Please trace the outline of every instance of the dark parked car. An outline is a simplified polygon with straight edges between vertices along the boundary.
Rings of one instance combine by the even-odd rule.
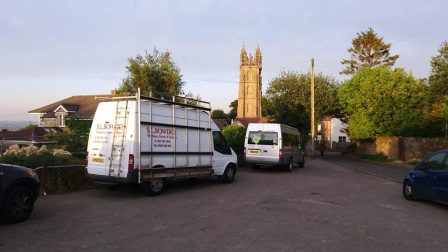
[[[21,222],[27,219],[33,210],[35,200],[37,199],[39,188],[39,180],[37,174],[32,170],[28,168],[20,166],[5,164],[0,164],[0,220],[7,223],[16,223]]]
[[[448,204],[448,150],[443,150],[432,154],[409,172],[403,183],[403,194],[405,198],[409,200],[426,199]]]

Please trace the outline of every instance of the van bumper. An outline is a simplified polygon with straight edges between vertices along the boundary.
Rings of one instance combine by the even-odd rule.
[[[119,183],[134,184],[138,183],[138,170],[135,169],[130,172],[128,172],[127,177],[119,177],[107,176],[92,174],[87,173],[87,169],[86,172],[86,176],[90,179],[91,179],[95,182],[104,182],[113,184],[115,183]]]
[[[254,157],[246,156],[245,161],[245,162],[250,164],[265,165],[273,165],[271,166],[277,165],[281,165],[283,164],[283,160],[282,159],[274,158],[266,158]]]

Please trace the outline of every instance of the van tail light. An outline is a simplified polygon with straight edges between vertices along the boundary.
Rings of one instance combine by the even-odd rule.
[[[88,165],[89,152],[86,152],[85,155],[84,166],[87,167]]]
[[[129,154],[128,169],[128,171],[132,171],[134,168],[134,156],[133,154]]]
[[[243,158],[247,157],[246,156],[246,147],[244,147],[243,150]]]
[[[283,159],[283,153],[282,149],[279,149],[279,158],[280,160]]]

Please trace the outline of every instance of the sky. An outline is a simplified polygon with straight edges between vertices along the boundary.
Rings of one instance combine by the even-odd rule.
[[[430,58],[436,54],[442,42],[448,40],[448,14],[448,0],[409,0],[367,1],[359,0],[319,1],[280,0],[274,1],[237,0],[217,1],[206,0],[188,1],[129,1],[69,0],[65,1],[47,0],[38,1],[0,0],[0,121],[11,120],[38,120],[38,115],[29,115],[28,111],[74,95],[106,94],[117,87],[125,76],[128,58],[157,49],[161,51],[170,51],[174,61],[180,69],[185,84],[184,91],[199,95],[203,100],[210,101],[213,109],[222,109],[227,112],[230,102],[237,98],[239,74],[239,57],[242,46],[254,54],[258,43],[263,57],[262,84],[265,91],[270,81],[284,71],[289,70],[305,73],[309,71],[311,58],[315,58],[315,71],[324,73],[342,81],[348,77],[339,74],[343,67],[339,61],[349,57],[347,50],[358,32],[365,31],[370,27],[387,43],[391,43],[391,54],[400,54],[395,66],[404,68],[418,78],[426,78],[430,72]]]

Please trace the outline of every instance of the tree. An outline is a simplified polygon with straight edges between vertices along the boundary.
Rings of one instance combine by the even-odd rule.
[[[239,155],[243,154],[244,142],[245,138],[246,130],[244,127],[237,125],[229,125],[231,126],[227,126],[222,129],[222,133],[229,144],[235,152]]]
[[[231,102],[229,106],[230,110],[228,114],[228,118],[229,122],[233,119],[235,119],[237,117],[238,101],[236,98],[235,100]]]
[[[338,97],[348,122],[348,126],[349,134],[352,139],[370,139],[379,136],[414,136],[422,126],[422,114],[424,106],[424,98],[426,94],[424,85],[402,69],[391,70],[386,67],[377,67],[375,68],[366,68],[359,71],[349,80],[342,84],[339,89]]]
[[[227,117],[226,113],[222,110],[220,109],[216,109],[211,112],[211,118],[214,119],[226,119]]]
[[[439,54],[431,58],[431,73],[429,77],[429,83],[431,95],[433,99],[439,100],[443,100],[444,96],[448,95],[448,41],[444,41],[438,50]]]
[[[271,81],[265,95],[265,99],[263,105],[264,114],[272,120],[272,121],[289,125],[298,128],[302,134],[307,135],[310,131],[310,95],[311,91],[310,84],[311,82],[309,74],[299,74],[295,72],[290,71],[282,73]],[[320,119],[326,115],[340,117],[341,113],[340,107],[338,103],[337,95],[338,83],[334,78],[319,73],[315,78],[315,118]]]
[[[118,93],[135,93],[139,87],[143,90],[150,90],[155,93],[164,96],[170,96],[182,94],[182,87],[183,85],[182,76],[179,69],[173,61],[170,52],[167,51],[163,52],[159,52],[156,48],[151,55],[146,52],[144,56],[138,55],[136,57],[127,59],[129,62],[127,68],[126,66],[128,76],[123,79],[118,90]]]
[[[390,50],[391,44],[387,44],[383,42],[383,38],[377,35],[371,27],[367,30],[360,33],[357,33],[357,37],[352,40],[352,47],[347,50],[351,55],[350,59],[344,59],[341,64],[345,65],[345,69],[340,73],[351,75],[355,73],[359,70],[366,67],[382,66],[389,67],[393,66],[400,55],[390,55]]]
[[[432,57],[431,62],[431,72],[429,77],[428,84],[429,94],[427,98],[428,114],[428,119],[433,126],[433,130],[434,136],[447,136],[448,110],[447,112],[448,104],[448,42],[443,42],[438,51],[438,55]]]

